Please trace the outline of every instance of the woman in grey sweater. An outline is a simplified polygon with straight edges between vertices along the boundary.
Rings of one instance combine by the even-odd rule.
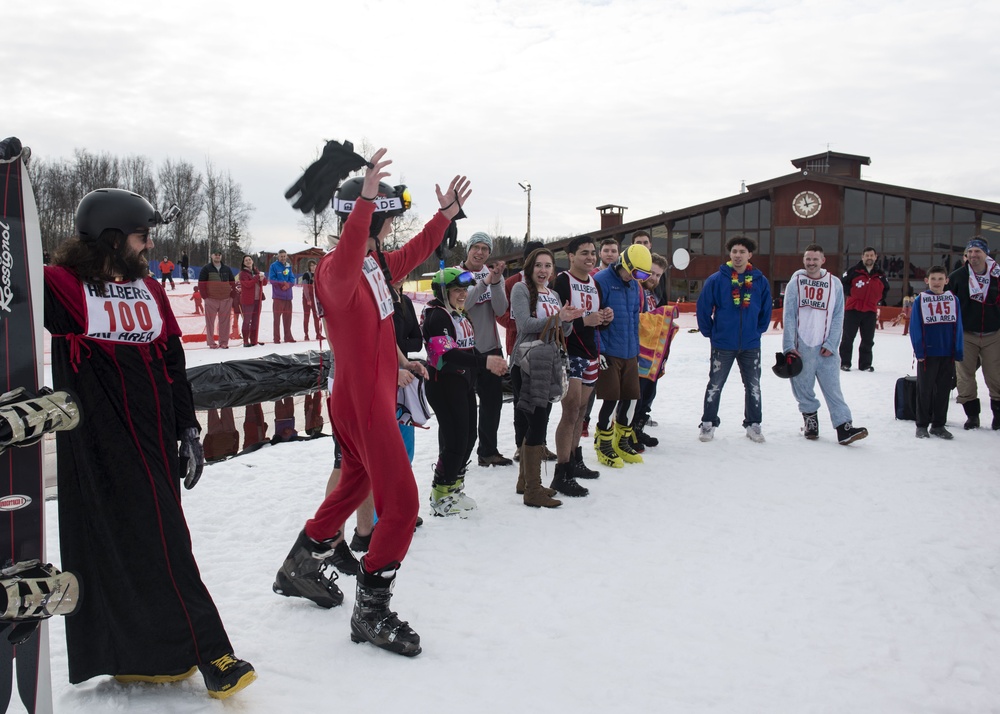
[[[515,393],[519,395],[523,379],[521,368],[513,360],[521,343],[538,339],[549,317],[558,315],[565,335],[572,331],[572,320],[582,316],[583,310],[562,304],[558,294],[548,288],[548,282],[555,277],[555,265],[553,253],[544,247],[531,252],[525,262],[524,281],[514,285],[511,291],[511,317],[517,326],[517,339],[511,354],[511,375]],[[551,405],[547,404],[528,411],[515,407],[515,420],[523,420],[525,438],[521,450],[517,491],[524,494],[524,503],[529,506],[553,508],[561,505],[561,501],[552,498],[554,491],[543,487],[541,481],[541,463],[544,457],[545,440]]]

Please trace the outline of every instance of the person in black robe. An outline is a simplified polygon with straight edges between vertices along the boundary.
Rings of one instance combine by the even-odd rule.
[[[79,573],[83,586],[81,610],[66,622],[70,682],[78,683],[99,675],[112,675],[121,682],[165,682],[185,679],[200,669],[211,697],[225,698],[251,683],[257,677],[250,663],[237,659],[214,603],[199,574],[180,498],[181,477],[189,489],[197,480],[204,462],[179,329],[162,286],[148,276],[147,252],[154,247],[149,231],[164,219],[143,197],[118,189],[99,189],[84,197],[76,213],[78,235],[65,242],[45,270],[44,324],[52,336],[52,370],[54,386],[74,392],[85,416],[78,429],[57,436],[59,528],[63,568]]]

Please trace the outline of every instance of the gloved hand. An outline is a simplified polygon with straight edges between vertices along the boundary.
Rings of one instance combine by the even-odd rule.
[[[184,485],[186,489],[192,489],[198,482],[202,474],[205,462],[203,448],[199,438],[199,430],[193,426],[184,430],[181,436],[181,443],[179,451],[181,473],[184,478]]]
[[[351,172],[366,166],[371,167],[370,163],[361,156],[354,152],[353,144],[349,141],[340,142],[328,140],[320,158],[308,167],[304,173],[285,193],[285,198],[291,200],[298,194],[291,206],[305,214],[321,212],[327,208],[341,181],[349,176]]]

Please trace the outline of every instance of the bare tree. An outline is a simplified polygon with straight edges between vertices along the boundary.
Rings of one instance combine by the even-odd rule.
[[[120,181],[118,187],[131,191],[140,195],[155,203],[157,197],[156,182],[153,172],[153,168],[150,161],[147,157],[139,155],[129,155],[119,160]]]
[[[196,262],[194,247],[196,243],[196,233],[204,205],[204,196],[202,192],[203,178],[188,161],[167,159],[158,172],[161,205],[166,206],[176,203],[181,210],[179,215],[163,229],[165,235],[162,239],[165,253],[187,251],[192,257],[192,261]],[[207,261],[209,246],[205,245],[202,255]]]
[[[226,228],[226,240],[231,262],[239,260],[243,253],[242,245],[249,240],[248,226],[250,215],[256,208],[244,199],[241,185],[233,180],[231,175],[227,170],[221,183],[222,189],[222,211],[223,221]]]

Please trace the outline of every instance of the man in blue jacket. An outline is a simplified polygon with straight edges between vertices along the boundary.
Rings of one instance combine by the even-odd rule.
[[[598,377],[596,394],[604,402],[599,413],[595,444],[599,463],[617,468],[623,467],[624,463],[643,463],[642,458],[631,445],[634,435],[631,423],[640,393],[638,367],[640,302],[643,295],[641,281],[650,278],[652,262],[651,254],[645,246],[632,244],[622,253],[616,262],[597,273],[593,278],[599,287],[602,307],[611,308],[613,318],[599,329],[599,353],[602,364]]]
[[[268,274],[268,279],[272,287],[273,339],[275,344],[281,344],[281,330],[283,326],[285,342],[294,343],[291,333],[292,303],[293,289],[296,278],[289,261],[287,252],[283,249],[278,252],[278,258],[271,264]]]
[[[711,441],[720,422],[718,415],[721,393],[734,361],[738,363],[745,392],[744,426],[748,438],[757,443],[766,441],[761,431],[762,409],[760,382],[760,336],[769,328],[772,301],[768,281],[761,272],[753,267],[750,261],[757,244],[747,236],[735,236],[726,243],[730,260],[706,280],[697,301],[697,318],[699,331],[711,341],[710,379],[706,389],[699,439],[704,442]]]

